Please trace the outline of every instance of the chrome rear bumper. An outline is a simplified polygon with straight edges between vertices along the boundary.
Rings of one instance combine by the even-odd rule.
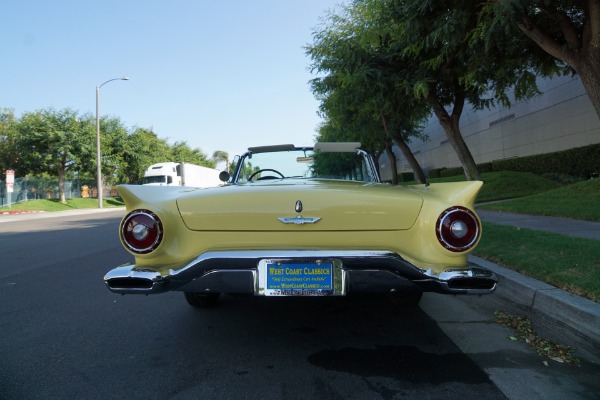
[[[104,278],[107,287],[113,292],[123,294],[151,294],[169,291],[179,291],[205,293],[211,292],[260,294],[258,286],[258,263],[263,259],[297,260],[302,259],[332,259],[341,262],[343,274],[344,288],[340,294],[353,293],[381,293],[415,291],[419,290],[452,294],[489,294],[495,290],[498,280],[495,274],[488,270],[472,264],[460,269],[449,269],[437,276],[415,266],[394,253],[383,251],[320,251],[298,250],[296,251],[263,251],[209,252],[201,255],[183,267],[176,269],[171,269],[167,275],[148,269],[138,268],[133,264],[127,264],[109,271]]]

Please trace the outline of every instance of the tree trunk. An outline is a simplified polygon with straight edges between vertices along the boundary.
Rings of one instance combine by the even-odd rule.
[[[577,70],[580,76],[582,84],[586,90],[587,94],[599,118],[600,118],[600,49],[594,60],[586,59]]]
[[[594,107],[599,118],[600,118],[600,1],[588,1],[588,19],[585,30],[583,44],[584,49],[583,54],[583,66],[578,71],[581,76],[582,82]]]
[[[375,151],[373,155],[372,155],[376,171],[379,177],[381,177],[379,162],[379,160],[381,156],[385,150],[385,145],[383,145],[383,148],[379,151]]]
[[[424,173],[418,162],[403,137],[401,133],[394,132],[390,132],[388,129],[386,120],[384,116],[382,116],[382,121],[384,129],[386,133],[396,144],[409,164],[414,174],[415,180],[419,183],[426,184],[426,178]]]
[[[450,116],[434,95],[430,94],[427,99],[428,104],[431,106],[441,125],[448,139],[455,151],[463,168],[466,177],[468,181],[481,180],[475,161],[462,136],[459,125],[460,118],[464,105],[464,96],[460,95],[455,95],[455,102],[452,114]]]
[[[537,26],[525,16],[521,21],[516,22],[522,32],[546,52],[557,59],[569,65],[580,76],[582,83],[599,118],[600,118],[600,2],[596,0],[585,1],[587,13],[583,29],[580,33],[565,14],[552,12],[552,8],[544,10],[548,16],[556,21],[556,25],[562,33],[567,45],[558,42],[551,36]]]
[[[414,174],[415,181],[422,184],[426,184],[426,178],[424,173],[418,162],[401,134],[399,134],[392,137],[394,141],[401,151],[403,155],[406,159]]]
[[[582,44],[582,49],[578,45],[577,50],[565,51],[564,48],[535,29],[530,29],[520,24],[521,31],[545,51],[556,58],[568,64],[578,74],[592,104],[599,118],[600,118],[600,42],[600,38],[596,38],[595,43]]]
[[[59,166],[58,171],[58,177],[59,195],[60,203],[65,204],[67,204],[66,200],[65,191],[65,170],[64,165],[62,162]]]
[[[398,175],[397,162],[396,157],[392,150],[392,143],[391,139],[386,139],[385,142],[385,151],[389,159],[391,164],[392,176],[392,184],[397,186],[398,182]]]

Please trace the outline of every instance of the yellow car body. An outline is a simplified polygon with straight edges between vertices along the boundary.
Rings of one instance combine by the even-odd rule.
[[[482,185],[480,181],[407,186],[384,184],[375,179],[363,181],[310,177],[284,177],[274,176],[245,180],[238,175],[236,180],[219,187],[193,188],[128,185],[119,186],[119,192],[126,204],[127,214],[122,223],[120,232],[122,244],[135,258],[135,263],[115,268],[104,277],[109,289],[117,293],[157,293],[169,290],[183,291],[190,302],[220,293],[246,293],[256,295],[346,295],[354,292],[407,294],[425,291],[459,294],[486,294],[495,290],[497,278],[488,271],[468,264],[467,255],[481,238],[481,226],[474,210],[474,201]],[[468,235],[468,244],[455,246],[446,242],[445,235]],[[293,289],[283,291],[279,281],[307,283],[284,285]],[[150,240],[140,223],[153,226]],[[260,148],[254,148],[254,158],[260,156]],[[329,275],[318,275],[326,269]],[[285,279],[273,274],[281,273]]]

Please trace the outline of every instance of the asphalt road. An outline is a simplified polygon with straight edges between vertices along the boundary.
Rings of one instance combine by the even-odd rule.
[[[201,311],[188,306],[180,292],[148,296],[119,296],[106,290],[102,278],[108,269],[132,260],[118,242],[117,227],[122,211],[55,218],[25,219],[0,224],[0,399],[412,399],[476,398],[480,399],[533,398],[564,398],[562,389],[572,398],[594,398],[593,374],[599,371],[585,367],[545,366],[533,350],[507,340],[507,330],[490,322],[487,312],[496,306],[482,298],[462,298],[434,295],[424,297],[421,308],[403,311],[380,299],[350,298],[246,298],[224,297],[217,308]],[[497,343],[495,350],[489,349],[491,327]],[[472,351],[462,352],[457,345]]]

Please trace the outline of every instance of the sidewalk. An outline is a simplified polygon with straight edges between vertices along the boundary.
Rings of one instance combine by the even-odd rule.
[[[100,209],[98,208],[82,209],[48,212],[16,212],[6,213],[0,212],[0,224],[9,222],[36,219],[54,218],[64,216],[89,215],[89,214],[109,212],[114,211],[120,211],[124,212],[125,207],[110,207]]]
[[[514,309],[506,311],[516,312],[528,317],[539,334],[558,343],[577,348],[577,355],[600,365],[600,304],[572,294],[548,284],[533,279],[483,259],[471,256],[471,261],[496,273],[500,280],[498,288],[494,294],[507,302]],[[564,218],[533,216],[483,210],[477,210],[477,213],[484,222],[515,226],[528,229],[546,231],[573,237],[600,240],[600,223],[573,220]],[[598,252],[600,258],[600,242]]]
[[[527,215],[476,209],[476,211],[482,221],[505,225],[510,225],[528,229],[545,231],[564,235],[574,237],[600,240],[600,223],[584,221],[558,217],[547,217]]]

